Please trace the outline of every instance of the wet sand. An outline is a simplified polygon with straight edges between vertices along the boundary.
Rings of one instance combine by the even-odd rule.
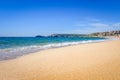
[[[0,61],[0,80],[120,80],[120,40],[116,40],[114,41],[108,41],[96,43],[83,44],[65,47],[60,48],[50,49],[38,52],[37,52],[14,59],[5,61]]]

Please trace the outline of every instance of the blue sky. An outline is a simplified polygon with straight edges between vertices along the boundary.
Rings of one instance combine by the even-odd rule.
[[[116,30],[120,30],[120,1],[118,0],[0,0],[0,36],[34,36],[39,34],[40,35],[47,35],[57,33],[77,33],[82,34],[96,32],[107,31]]]

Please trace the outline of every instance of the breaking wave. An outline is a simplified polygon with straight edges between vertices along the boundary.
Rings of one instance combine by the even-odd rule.
[[[70,42],[55,43],[51,43],[44,45],[36,45],[28,46],[20,47],[12,48],[0,49],[0,60],[5,60],[14,58],[27,54],[38,51],[52,48],[55,48],[67,46],[81,44],[90,43],[97,42],[106,41],[106,39],[102,40],[88,40],[84,41]]]

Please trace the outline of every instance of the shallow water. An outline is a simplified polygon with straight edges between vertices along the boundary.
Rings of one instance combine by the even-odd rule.
[[[92,37],[71,37],[67,38],[63,37],[41,37],[43,38],[39,37],[0,37],[0,60],[5,60],[18,57],[18,56],[22,56],[22,55],[31,53],[37,51],[46,49],[50,48],[54,48],[59,47],[72,45],[81,44],[95,42],[103,41],[107,40],[106,38]]]

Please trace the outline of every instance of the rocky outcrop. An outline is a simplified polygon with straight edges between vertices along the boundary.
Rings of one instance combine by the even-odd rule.
[[[52,34],[48,36],[44,36],[38,35],[35,37],[84,37],[88,35],[80,34]]]
[[[99,36],[97,37],[102,36],[120,36],[120,30],[116,30],[116,31],[105,32],[101,32],[89,34],[91,36]]]
[[[80,34],[53,34],[48,37],[77,37],[86,36],[88,35]]]
[[[44,36],[38,35],[35,37],[99,37],[112,36],[116,36],[120,37],[120,30],[115,30],[117,31],[104,32],[100,32],[89,34],[52,34],[48,36]]]
[[[38,35],[35,37],[46,37],[44,36]]]

